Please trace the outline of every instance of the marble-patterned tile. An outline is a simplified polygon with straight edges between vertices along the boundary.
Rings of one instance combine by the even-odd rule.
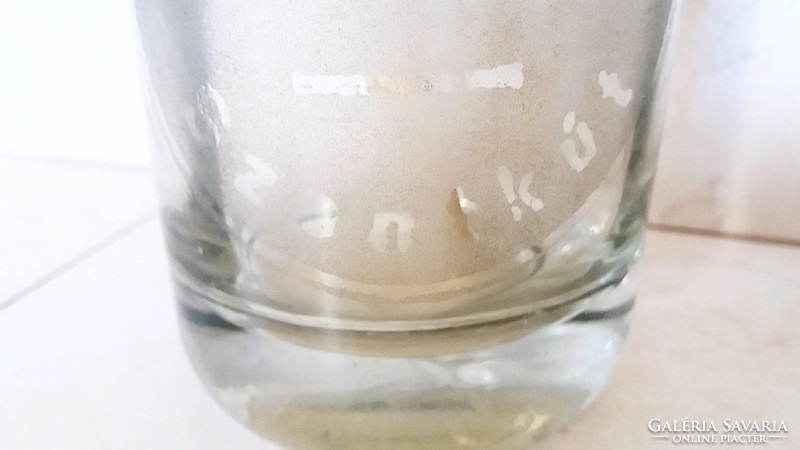
[[[273,449],[233,421],[207,395],[194,375],[183,352],[178,333],[175,307],[170,292],[169,274],[158,221],[152,220],[146,225],[85,261],[65,274],[0,313],[0,448],[36,450],[53,449],[69,450],[104,449],[126,450],[187,448],[200,450],[237,449]]]
[[[651,223],[694,228],[800,242],[800,120],[800,94],[797,81],[800,77],[800,62],[797,45],[800,40],[800,2],[793,0],[684,0],[676,36],[676,52],[663,140],[650,217]]]
[[[139,169],[113,169],[76,164],[60,164],[21,159],[0,158],[0,210],[2,214],[0,227],[0,310],[4,304],[17,298],[33,285],[64,266],[143,218],[155,215],[156,205],[153,183],[150,172]]]
[[[650,418],[681,422],[685,419],[713,421],[722,436],[725,419],[784,421],[789,434],[773,433],[784,437],[760,445],[770,449],[793,449],[800,448],[800,353],[800,270],[800,249],[789,246],[777,246],[650,231],[647,238],[640,291],[634,311],[626,350],[607,388],[581,418],[561,434],[545,442],[544,449],[555,450],[582,448],[599,449],[666,449],[675,447],[671,441],[657,438],[647,429]],[[710,445],[692,445],[693,448],[717,448]]]

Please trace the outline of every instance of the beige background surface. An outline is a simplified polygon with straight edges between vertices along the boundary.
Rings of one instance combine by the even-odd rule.
[[[676,63],[672,72],[672,85],[650,217],[651,223],[741,235],[762,236],[800,244],[800,92],[797,81],[800,77],[800,2],[792,0],[685,0],[675,39]]]

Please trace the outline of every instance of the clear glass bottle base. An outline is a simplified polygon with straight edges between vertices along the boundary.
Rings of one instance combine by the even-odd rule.
[[[631,273],[618,284],[607,288],[582,301],[586,309],[548,325],[522,317],[499,324],[472,325],[467,332],[457,329],[395,333],[389,338],[377,332],[305,330],[273,324],[240,326],[222,318],[218,306],[184,286],[178,286],[182,336],[193,366],[214,398],[234,417],[269,441],[290,449],[415,449],[521,449],[564,425],[582,411],[600,392],[618,356],[627,328],[627,317],[633,303],[633,284]]]

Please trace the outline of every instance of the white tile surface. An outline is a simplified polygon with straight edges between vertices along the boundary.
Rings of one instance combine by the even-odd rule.
[[[128,169],[111,170],[104,168],[65,164],[56,164],[18,159],[0,158],[0,209],[2,216],[0,247],[0,308],[15,295],[100,242],[139,219],[155,211],[154,189],[150,174],[144,170]]]
[[[273,449],[232,421],[207,396],[192,373],[180,347],[162,242],[155,220],[14,305],[0,313],[0,448],[17,450],[109,448],[138,450],[143,448],[240,449]],[[647,449],[671,448],[671,443],[652,440],[646,428],[648,419],[749,420],[785,420],[791,440],[769,443],[770,450],[800,447],[800,331],[797,325],[800,311],[800,249],[650,232],[640,295],[627,350],[608,388],[581,419],[564,432],[544,442],[542,449]]]
[[[0,1],[0,129],[0,153],[144,165],[149,161],[142,102],[138,83],[133,20],[129,0],[39,0],[35,1]]]
[[[163,254],[159,224],[154,220],[122,241],[113,245],[23,300],[0,312],[0,450],[167,449],[270,449],[226,416],[205,393],[190,369],[181,347],[177,331],[174,304],[171,298],[166,260]]]
[[[800,77],[800,58],[797,53],[800,39],[800,2],[793,0],[688,0],[683,2],[683,13],[676,37],[676,62],[650,216],[651,222],[739,234],[763,236],[800,242],[800,94],[797,81]]]

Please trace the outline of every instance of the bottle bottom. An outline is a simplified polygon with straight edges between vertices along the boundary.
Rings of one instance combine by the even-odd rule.
[[[508,321],[441,330],[394,333],[388,338],[380,332],[306,330],[274,323],[261,326],[240,326],[233,323],[207,297],[184,286],[178,285],[182,337],[192,364],[213,397],[236,419],[271,442],[293,449],[417,449],[520,449],[558,429],[575,417],[599,394],[616,361],[627,330],[627,317],[633,304],[634,278],[630,273],[618,283],[581,300],[582,310],[545,325],[535,318],[519,317]]]

